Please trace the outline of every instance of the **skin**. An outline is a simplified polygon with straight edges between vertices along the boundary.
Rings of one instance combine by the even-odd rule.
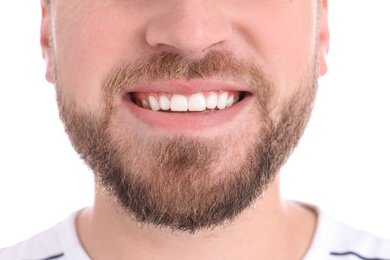
[[[54,66],[61,77],[62,92],[73,99],[84,111],[100,111],[103,101],[103,93],[99,87],[112,68],[122,61],[134,61],[157,50],[173,50],[190,60],[199,59],[208,51],[223,48],[230,50],[238,58],[249,59],[264,70],[273,79],[276,94],[269,105],[273,108],[270,116],[276,119],[280,104],[298,91],[299,83],[316,61],[320,77],[326,73],[325,57],[328,49],[327,1],[319,3],[315,0],[294,1],[278,0],[214,0],[171,0],[167,1],[115,0],[54,0],[49,6],[42,1],[43,16],[41,34],[42,52],[47,65],[46,80],[55,83]],[[277,177],[257,201],[226,226],[190,234],[149,226],[142,227],[126,215],[112,208],[113,203],[100,186],[96,185],[96,196],[94,205],[80,214],[77,219],[77,228],[81,243],[92,259],[301,259],[308,248],[315,230],[316,214],[310,209],[281,198],[279,191],[279,178]],[[193,134],[194,138],[205,139],[230,134],[232,129],[241,129],[231,138],[239,150],[239,138],[256,131],[256,124],[249,124],[240,128],[240,122],[251,121],[250,105],[240,113],[240,120],[233,120],[222,127],[202,129]],[[150,128],[131,117],[122,120],[130,120],[133,126],[152,136],[166,135],[166,129],[156,129],[152,132]],[[189,133],[181,127],[172,134]]]

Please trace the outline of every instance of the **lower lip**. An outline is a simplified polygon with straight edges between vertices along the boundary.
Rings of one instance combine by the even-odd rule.
[[[217,127],[230,122],[240,113],[244,113],[244,108],[248,106],[252,99],[252,95],[246,95],[240,102],[228,108],[211,112],[181,112],[183,113],[168,112],[154,111],[140,107],[128,99],[124,99],[123,102],[128,111],[137,118],[137,119],[154,128],[163,128],[172,131],[189,130],[193,131],[200,130],[204,130],[208,128]]]

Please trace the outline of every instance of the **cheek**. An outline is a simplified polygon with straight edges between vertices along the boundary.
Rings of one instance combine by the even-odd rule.
[[[278,89],[278,92],[285,96],[289,96],[297,91],[303,80],[308,77],[312,77],[312,75],[307,75],[312,73],[315,66],[316,59],[315,36],[313,32],[309,32],[302,30],[292,30],[297,28],[290,28],[290,31],[285,31],[277,37],[269,40],[269,46],[273,46],[271,50],[268,51],[269,55],[267,58],[270,65],[271,72],[271,77],[275,79],[275,85]]]
[[[114,14],[95,5],[89,8],[96,8],[87,12],[93,15],[77,13],[77,10],[73,10],[72,14],[65,13],[58,17],[58,22],[54,24],[54,28],[55,32],[53,41],[56,56],[55,56],[58,74],[57,75],[65,94],[73,97],[79,103],[86,107],[95,107],[101,103],[102,99],[102,86],[111,71],[123,60],[131,60],[139,54],[129,47],[137,44],[137,26],[131,27],[125,25],[129,22],[124,22],[119,13]],[[79,7],[81,11],[87,7]]]
[[[281,95],[285,96],[294,93],[300,82],[310,72],[314,66],[316,53],[316,39],[317,35],[316,24],[316,6],[305,1],[289,4],[284,1],[278,4],[266,4],[262,3],[260,7],[256,8],[244,21],[241,25],[242,29],[246,28],[245,32],[247,40],[250,44],[250,49],[254,50],[257,61],[264,69],[274,81],[276,87]]]

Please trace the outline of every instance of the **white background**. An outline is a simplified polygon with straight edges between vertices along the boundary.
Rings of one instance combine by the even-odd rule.
[[[329,213],[353,225],[390,238],[390,150],[390,81],[389,76],[390,64],[390,0],[329,0],[329,13],[331,32],[331,49],[328,57],[329,74],[320,80],[320,90],[311,122],[299,147],[282,171],[282,190],[285,196],[317,204]],[[93,176],[80,160],[71,147],[59,121],[55,104],[53,87],[44,81],[44,63],[41,59],[39,41],[40,7],[38,0],[2,1],[0,8],[0,186],[0,248],[14,243],[53,225],[78,208],[91,204],[93,200]]]

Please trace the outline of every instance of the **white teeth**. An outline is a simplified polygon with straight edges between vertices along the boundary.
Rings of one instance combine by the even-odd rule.
[[[218,98],[217,105],[218,109],[222,109],[226,108],[226,105],[228,94],[227,92],[224,92],[218,96]]]
[[[234,96],[230,96],[227,100],[226,103],[226,107],[229,107],[233,105],[234,103]]]
[[[206,101],[205,96],[201,93],[198,93],[191,95],[188,102],[188,107],[189,111],[204,111],[206,108]]]
[[[155,97],[153,96],[149,96],[149,102],[150,106],[153,111],[158,111],[160,108],[159,103]]]
[[[147,108],[150,109],[150,107],[149,103],[145,100],[142,101],[142,106],[143,108]]]
[[[171,98],[170,105],[171,111],[173,111],[184,112],[188,110],[188,103],[187,99],[184,95],[174,94],[173,94]]]
[[[160,95],[159,101],[159,105],[162,110],[169,110],[170,108],[170,102],[168,98],[169,97],[167,97],[163,95],[161,97]]]
[[[202,112],[202,111],[219,109],[220,110],[230,107],[238,102],[239,102],[240,96],[238,92],[233,93],[226,91],[217,91],[213,92],[203,93],[201,92],[190,95],[159,93],[154,94],[140,95],[139,97],[134,99],[134,101],[138,106],[155,111],[163,110],[164,111],[185,112],[189,111],[194,112]]]
[[[211,93],[213,94],[210,94],[207,98],[206,102],[208,110],[209,109],[215,109],[217,105],[217,94],[215,93]]]

